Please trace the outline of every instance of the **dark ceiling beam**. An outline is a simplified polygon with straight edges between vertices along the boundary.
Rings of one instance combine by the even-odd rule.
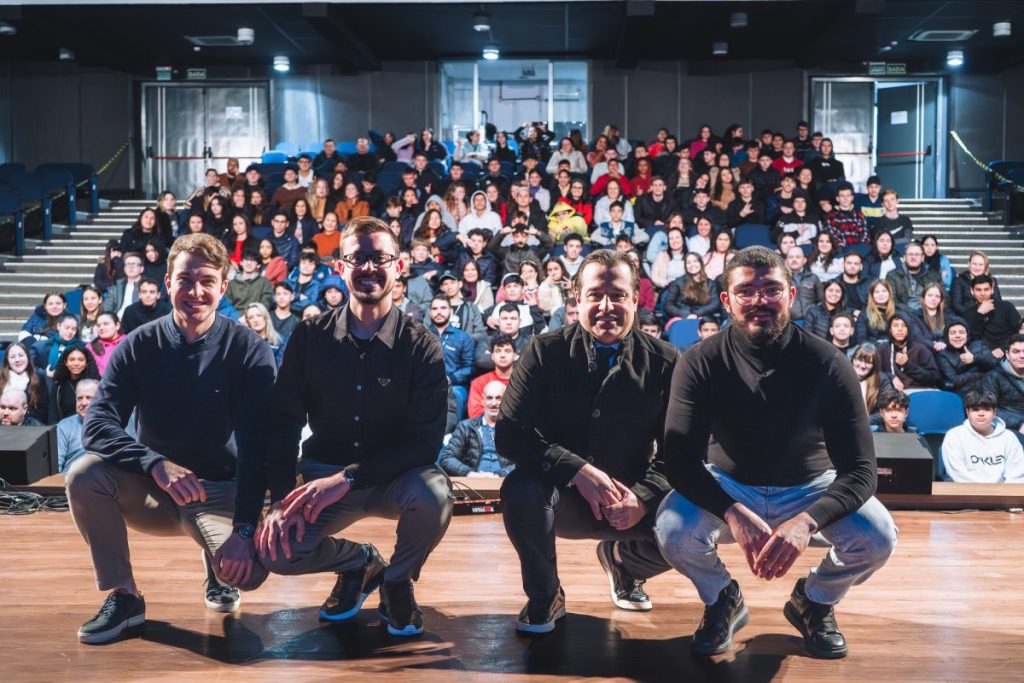
[[[355,71],[379,71],[381,67],[380,60],[371,48],[354,30],[338,6],[325,3],[309,3],[302,6],[302,15],[318,33],[332,45],[335,55],[341,59]]]

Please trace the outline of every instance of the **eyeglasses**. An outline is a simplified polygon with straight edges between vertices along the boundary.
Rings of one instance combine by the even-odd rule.
[[[379,253],[372,253],[368,254],[362,253],[357,253],[342,257],[342,261],[346,264],[354,268],[361,268],[365,266],[367,262],[371,262],[375,267],[385,267],[397,260],[397,256],[389,254]]]
[[[749,304],[759,297],[763,299],[767,302],[778,302],[785,296],[786,288],[779,286],[770,286],[762,289],[752,288],[740,288],[731,292],[731,295],[743,304]]]

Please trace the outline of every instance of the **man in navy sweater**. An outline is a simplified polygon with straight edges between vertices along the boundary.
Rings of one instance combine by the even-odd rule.
[[[145,604],[131,569],[126,527],[158,535],[187,534],[202,547],[208,575],[206,602],[211,609],[230,612],[240,603],[237,589],[252,590],[268,575],[257,560],[252,539],[266,490],[262,473],[264,411],[272,394],[276,367],[270,347],[251,331],[216,314],[226,289],[229,261],[225,247],[211,235],[193,234],[179,238],[170,250],[166,280],[173,312],[135,329],[115,351],[82,426],[84,454],[67,473],[67,492],[73,519],[89,547],[99,589],[112,591],[97,614],[79,629],[79,640],[89,643],[106,642],[145,620]],[[126,427],[133,414],[137,439],[127,434]]]

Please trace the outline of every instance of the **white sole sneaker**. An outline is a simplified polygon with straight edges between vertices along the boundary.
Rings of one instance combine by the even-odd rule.
[[[238,599],[231,603],[225,603],[213,601],[204,598],[204,602],[209,609],[216,612],[227,613],[237,610],[240,606],[241,602],[241,595],[239,595]]]
[[[544,634],[549,633],[555,629],[557,620],[562,618],[567,614],[564,606],[554,613],[552,620],[539,624],[532,624],[521,621],[517,617],[516,624],[516,631],[531,634]]]
[[[110,628],[104,631],[89,633],[83,633],[80,629],[78,636],[80,642],[90,644],[97,644],[111,641],[121,636],[124,632],[130,628],[138,626],[145,622],[145,614],[131,617],[117,625]]]

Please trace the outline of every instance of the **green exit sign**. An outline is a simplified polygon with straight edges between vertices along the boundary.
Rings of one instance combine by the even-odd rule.
[[[868,62],[868,74],[874,76],[897,75],[907,75],[907,63]]]

